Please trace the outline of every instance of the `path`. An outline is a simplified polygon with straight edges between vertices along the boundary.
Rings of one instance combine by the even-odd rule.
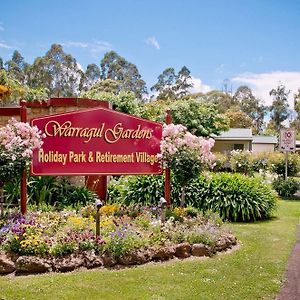
[[[300,298],[300,228],[299,226],[298,232],[297,241],[295,246],[289,258],[287,270],[285,274],[285,281],[277,298],[275,299],[280,300],[299,300]]]

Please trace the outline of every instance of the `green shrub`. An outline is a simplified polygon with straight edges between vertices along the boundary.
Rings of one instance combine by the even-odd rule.
[[[263,171],[267,171],[269,168],[269,159],[270,153],[266,152],[261,152],[259,153],[252,153],[251,157],[252,171],[256,172]]]
[[[272,185],[273,187],[277,192],[280,196],[289,198],[293,196],[297,191],[299,188],[299,182],[292,178],[287,178],[287,180],[286,181],[283,177],[279,177],[273,181]]]
[[[232,152],[231,150],[230,165],[232,171],[245,174],[249,174],[252,172],[251,153],[250,151],[233,150]]]
[[[273,152],[275,153],[270,153],[269,159],[270,167],[271,171],[279,175],[284,175],[285,173],[285,154],[280,152]],[[295,153],[289,153],[288,157],[288,161],[287,170],[288,176],[293,176],[297,174],[300,170],[300,162],[299,155]]]
[[[223,172],[228,170],[229,168],[230,170],[230,163],[228,157],[226,155],[219,152],[215,153],[214,154],[215,158],[214,160],[214,164],[213,171],[216,172]]]
[[[129,205],[137,203],[149,205],[158,205],[160,198],[164,196],[164,176],[160,175],[146,175],[144,176],[122,176],[119,178],[112,180],[109,184],[108,188],[109,202],[116,202],[124,204]],[[172,199],[176,199],[176,204],[179,204],[180,187],[175,181],[174,176],[172,176],[172,186],[171,184]]]
[[[223,220],[240,221],[250,221],[269,218],[276,207],[276,195],[269,185],[263,184],[259,178],[248,177],[242,174],[222,173],[213,174],[211,179],[200,177],[189,187],[190,192],[189,197],[189,204],[204,211],[209,210],[219,213]]]

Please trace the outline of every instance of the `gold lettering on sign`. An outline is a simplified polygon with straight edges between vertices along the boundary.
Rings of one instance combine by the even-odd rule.
[[[101,138],[103,135],[104,128],[105,124],[103,122],[99,128],[95,127],[91,128],[85,127],[87,128],[77,127],[72,127],[72,123],[71,121],[67,121],[62,124],[56,121],[49,121],[45,126],[45,134],[48,136],[69,137],[78,137],[85,138],[84,143],[88,143],[91,139],[92,138]]]
[[[106,142],[111,143],[109,144],[115,143],[121,139],[151,139],[152,137],[152,130],[148,129],[141,129],[141,125],[138,125],[136,129],[125,129],[122,125],[122,123],[118,123],[111,129],[107,129],[105,132],[104,139],[105,137]]]

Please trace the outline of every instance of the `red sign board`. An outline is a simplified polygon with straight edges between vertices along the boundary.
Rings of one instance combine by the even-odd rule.
[[[32,120],[31,124],[36,126],[46,135],[42,149],[35,151],[33,155],[32,172],[33,175],[109,175],[132,174],[159,174],[162,172],[157,155],[160,151],[160,143],[162,136],[162,126],[161,124],[104,108],[97,108],[95,109],[83,110],[37,118]]]

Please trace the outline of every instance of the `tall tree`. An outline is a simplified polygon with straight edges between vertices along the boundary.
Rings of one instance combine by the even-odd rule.
[[[0,56],[0,70],[4,69],[4,63],[2,58]]]
[[[80,91],[86,91],[90,89],[100,78],[101,73],[100,72],[100,68],[95,64],[89,64],[86,69],[85,73],[82,76],[80,81],[80,85],[79,87]]]
[[[233,108],[238,106],[237,102],[235,100],[229,93],[225,93],[221,91],[214,90],[202,95],[200,95],[200,99],[201,98],[205,101],[206,101],[215,105],[219,113],[225,113],[229,108]]]
[[[53,44],[49,50],[44,57],[39,57],[35,59],[34,63],[29,67],[27,73],[28,79],[28,84],[32,87],[44,87],[48,89],[51,96],[73,96],[77,95],[79,91],[79,87],[80,79],[82,76],[82,72],[79,68],[75,59],[70,54],[66,54],[63,50],[62,46],[58,44]]]
[[[18,81],[22,84],[26,83],[25,82],[25,70],[28,64],[25,61],[23,56],[16,50],[13,53],[11,60],[9,60],[5,63],[9,77]]]
[[[270,92],[270,96],[273,96],[273,101],[271,106],[270,107],[271,117],[271,121],[273,122],[275,130],[279,131],[282,125],[280,124],[284,121],[289,117],[289,113],[288,108],[289,107],[288,102],[288,96],[290,92],[291,91],[286,91],[286,89],[284,85],[279,85],[276,89],[272,89]]]
[[[179,72],[178,72],[176,80],[175,91],[178,98],[180,98],[187,95],[188,94],[188,90],[193,87],[192,78],[190,74],[190,70],[185,66],[183,66]]]
[[[259,99],[256,98],[253,94],[252,90],[247,86],[240,86],[235,93],[233,97],[235,101],[239,106],[241,110],[249,116],[253,121],[253,127],[254,131],[256,134],[262,131],[264,122],[264,116],[266,115],[267,111],[267,107],[262,104]]]
[[[176,99],[175,87],[177,79],[174,68],[166,68],[163,72],[163,73],[158,76],[158,80],[156,84],[151,87],[151,91],[154,91],[158,93],[158,94],[157,98],[163,100],[171,99]]]
[[[101,79],[104,80],[109,79],[121,82],[121,89],[127,91],[131,91],[135,94],[138,99],[142,99],[143,95],[147,93],[146,84],[142,79],[140,74],[137,68],[133,63],[129,62],[115,52],[111,51],[104,55],[104,57],[101,61],[100,65],[101,73]]]

